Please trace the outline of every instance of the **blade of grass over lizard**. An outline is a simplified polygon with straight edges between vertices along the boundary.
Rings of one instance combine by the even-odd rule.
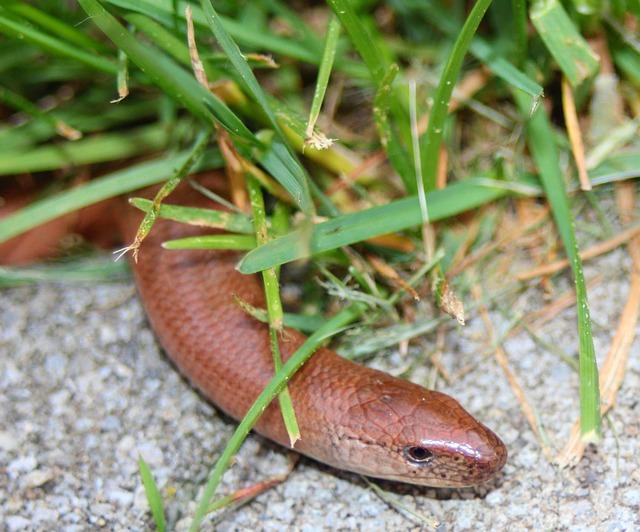
[[[325,324],[326,320],[323,316],[313,315],[306,315],[283,312],[283,318],[285,327],[293,328],[306,333],[312,333]],[[265,309],[260,309],[253,307],[251,307],[246,303],[240,305],[253,317],[264,323],[268,323],[268,317]]]
[[[226,470],[245,439],[265,409],[282,389],[293,375],[322,344],[345,326],[359,317],[365,307],[356,304],[346,308],[328,320],[312,334],[286,362],[260,394],[238,426],[221,455],[210,475],[195,512],[193,520],[190,526],[190,532],[197,532],[205,516],[211,500]]]
[[[283,309],[279,289],[278,273],[275,268],[268,268],[262,272],[268,319],[271,350],[273,359],[274,371],[277,372],[282,366],[279,338],[283,331]],[[264,200],[261,188],[257,180],[252,175],[246,175],[246,183],[252,210],[256,242],[263,244],[267,242],[269,238]],[[285,386],[278,395],[278,400],[282,416],[292,448],[301,436],[289,389]]]
[[[575,281],[579,340],[580,409],[581,431],[584,441],[592,442],[600,439],[601,425],[598,371],[595,356],[587,294],[583,271],[576,240],[574,222],[565,188],[562,172],[559,166],[559,156],[554,135],[544,110],[540,105],[532,115],[527,125],[528,144],[539,171],[541,180],[551,207],[555,222],[573,271]],[[516,92],[516,100],[524,117],[529,115],[531,107],[530,98]]]
[[[110,256],[106,259],[84,259],[68,262],[26,267],[0,267],[0,287],[5,287],[44,283],[88,283],[105,282],[125,280],[130,278],[130,272],[128,264],[124,262],[114,262]]]
[[[388,204],[340,216],[313,226],[310,234],[298,230],[260,246],[245,256],[239,264],[238,269],[243,273],[255,273],[266,268],[303,258],[370,238],[420,225],[422,220],[418,198],[413,196],[403,199],[394,201]],[[450,185],[444,189],[435,191],[427,195],[427,203],[431,221],[438,221],[492,201],[508,193],[506,189],[485,184],[477,184],[473,178]]]
[[[172,193],[175,189],[191,171],[196,164],[200,161],[204,153],[212,133],[210,129],[205,129],[198,134],[183,164],[178,167],[172,175],[159,189],[155,194],[153,199],[151,208],[145,212],[143,219],[140,223],[133,242],[125,247],[122,251],[124,253],[131,251],[135,262],[137,260],[140,246],[151,230],[156,220],[163,201],[166,197]]]
[[[198,226],[223,229],[227,231],[248,234],[253,233],[251,219],[247,216],[236,213],[232,213],[220,211],[213,209],[206,209],[168,204],[163,203],[158,213],[158,217]],[[134,206],[147,213],[152,208],[152,201],[144,198],[132,198],[128,201]]]
[[[249,250],[255,248],[256,244],[256,238],[252,235],[225,234],[223,235],[213,235],[189,237],[166,241],[161,245],[166,249],[176,250],[183,249],[217,249],[240,250]]]
[[[106,199],[164,181],[173,171],[175,167],[183,164],[187,157],[188,153],[180,153],[169,157],[134,165],[99,178],[95,179],[88,183],[34,202],[0,221],[0,242],[3,242],[28,230],[57,217]],[[202,162],[200,168],[205,169],[219,168],[223,163],[217,155]]]

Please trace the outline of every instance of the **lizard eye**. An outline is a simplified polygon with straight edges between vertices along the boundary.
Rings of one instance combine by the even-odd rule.
[[[420,446],[409,446],[404,449],[404,453],[407,459],[411,462],[415,464],[422,465],[429,463],[433,457],[433,453],[428,449],[424,447]]]

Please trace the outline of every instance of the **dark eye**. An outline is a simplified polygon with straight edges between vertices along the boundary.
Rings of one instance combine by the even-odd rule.
[[[428,449],[424,447],[420,446],[409,446],[404,449],[404,453],[409,461],[415,464],[425,464],[431,461],[433,457],[433,453]]]

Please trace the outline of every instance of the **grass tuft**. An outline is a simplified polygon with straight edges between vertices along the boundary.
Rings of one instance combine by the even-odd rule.
[[[439,352],[430,356],[432,382],[455,380],[439,359],[446,330],[459,326],[437,309],[442,288],[467,316],[489,319],[491,309],[520,308],[522,292],[544,291],[554,302],[512,320],[510,332],[523,329],[542,341],[540,311],[552,315],[572,305],[573,293],[558,294],[558,277],[569,264],[575,285],[580,443],[574,433],[567,449],[582,449],[601,434],[598,375],[589,308],[583,261],[637,238],[637,226],[626,214],[621,224],[609,207],[614,188],[628,191],[640,173],[639,123],[640,51],[635,33],[640,15],[637,0],[621,0],[609,7],[596,0],[509,2],[478,1],[470,5],[433,0],[366,2],[329,0],[312,8],[283,1],[79,0],[77,5],[11,0],[0,5],[0,191],[36,190],[29,204],[0,211],[0,244],[65,214],[150,185],[167,183],[154,202],[134,197],[129,203],[146,213],[142,238],[160,217],[212,229],[215,234],[164,242],[166,249],[232,249],[244,252],[237,266],[245,274],[262,272],[268,308],[260,309],[238,302],[252,317],[269,324],[276,374],[245,417],[215,465],[195,513],[192,530],[200,527],[227,467],[264,408],[277,396],[293,440],[299,436],[286,382],[323,341],[349,327],[339,347],[348,358],[369,359],[377,351],[398,346],[407,358],[407,373],[427,360],[410,348],[437,337]],[[60,264],[0,269],[0,285],[121,278],[126,273],[121,264],[110,267],[83,256]],[[232,179],[232,198],[220,198],[191,180],[192,185],[225,207],[225,212],[163,203],[176,184],[196,173],[226,168]],[[284,325],[312,333],[295,356],[281,364],[278,339]],[[157,529],[165,529],[162,500],[142,458],[139,466]],[[638,312],[626,310],[614,353],[622,360]],[[518,398],[526,396],[502,346],[498,357]],[[540,348],[554,351],[573,369],[572,346],[539,341]],[[612,402],[623,372],[615,362],[615,386],[603,379],[603,399]],[[538,424],[548,413],[522,400],[523,415]],[[522,253],[534,264],[518,273],[509,268]],[[296,279],[294,290],[279,266],[296,262],[289,270]],[[197,50],[198,79],[191,65]]]

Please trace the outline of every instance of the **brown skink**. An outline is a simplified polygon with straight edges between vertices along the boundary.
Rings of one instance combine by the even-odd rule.
[[[302,436],[295,446],[296,451],[332,466],[370,476],[432,486],[460,487],[482,483],[501,469],[507,458],[506,447],[495,434],[477,421],[450,397],[346,360],[328,349],[319,349],[288,383]],[[137,286],[149,319],[164,348],[183,374],[224,412],[237,419],[241,419],[274,374],[267,327],[245,313],[234,299],[234,295],[259,308],[265,307],[262,283],[257,276],[242,275],[234,269],[238,259],[237,253],[214,251],[166,251],[159,246],[163,241],[206,232],[169,221],[158,221],[143,247],[138,263],[133,265]],[[290,444],[276,401],[265,412],[255,428],[257,432],[285,446]],[[304,342],[304,336],[293,330],[286,330],[281,345],[283,359],[287,358]],[[204,206],[197,194],[185,188],[172,198],[171,202]],[[125,236],[131,241],[140,218],[134,217]]]
[[[329,349],[319,349],[288,384],[302,437],[295,445],[296,451],[332,466],[374,477],[437,487],[460,487],[478,484],[488,479],[501,469],[507,458],[506,447],[493,432],[477,421],[450,397],[343,359]],[[143,245],[138,262],[132,264],[137,286],[150,321],[163,347],[181,372],[219,408],[236,419],[242,418],[274,373],[267,327],[245,313],[235,300],[234,295],[259,308],[265,307],[262,284],[257,276],[245,276],[236,271],[237,254],[223,251],[166,251],[159,246],[163,241],[208,232],[169,221],[159,220]],[[265,412],[254,429],[264,436],[289,448],[289,443],[277,402],[273,402]],[[170,202],[200,206],[212,206],[188,187],[179,187]],[[287,329],[281,340],[282,357],[287,358],[304,342],[304,335]],[[140,220],[139,214],[129,214],[133,209],[120,210],[125,241],[131,241]]]

